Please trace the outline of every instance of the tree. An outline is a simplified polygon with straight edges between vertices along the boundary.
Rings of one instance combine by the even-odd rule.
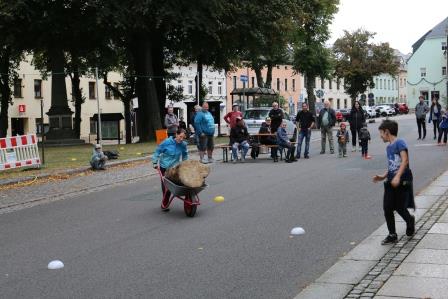
[[[329,29],[328,27],[337,11],[337,7],[339,0],[316,1],[312,0],[303,0],[296,3],[296,10],[294,14],[294,22],[297,24],[293,41],[294,60],[293,65],[295,70],[304,74],[309,108],[312,113],[315,114],[315,94],[314,96],[315,80],[317,77],[324,78],[329,78],[333,65],[332,52],[324,45],[329,37]]]
[[[389,47],[389,43],[384,43],[374,44],[369,41],[374,38],[375,34],[371,32],[361,29],[352,32],[344,31],[344,36],[335,41],[333,48],[336,58],[335,73],[339,78],[344,78],[344,84],[345,92],[350,95],[353,103],[359,95],[364,93],[367,89],[375,87],[373,77],[382,74],[389,74],[394,76],[398,73],[399,67],[399,63],[395,58],[393,49]]]

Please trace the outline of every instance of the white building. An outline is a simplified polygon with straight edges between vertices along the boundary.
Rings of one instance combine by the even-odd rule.
[[[351,103],[350,96],[345,93],[344,86],[344,79],[326,79],[316,78],[314,93],[316,96],[316,102],[322,102],[325,100],[330,100],[331,106],[335,109],[340,109],[351,108]],[[303,75],[301,75],[301,86],[303,86],[300,96],[300,102],[303,102],[307,97],[307,91],[305,87],[305,80]]]
[[[185,99],[183,102],[170,102],[168,98],[165,106],[172,105],[180,118],[182,116],[189,125],[194,106],[197,104],[195,95],[197,87],[195,79],[197,75],[197,65],[193,63],[187,66],[175,66],[169,71],[172,73],[177,73],[179,76],[175,79],[167,83],[177,87],[182,88]],[[205,99],[209,104],[209,110],[214,115],[216,124],[224,125],[223,117],[226,112],[226,93],[227,89],[226,82],[226,75],[224,70],[215,70],[209,67],[205,66],[203,68],[203,84],[207,90],[207,94]]]
[[[28,61],[31,61],[31,57],[27,57],[27,61],[21,61],[18,71],[18,77],[15,81],[13,88],[13,104],[9,106],[8,115],[9,115],[8,136],[40,132],[41,116],[41,103],[43,103],[44,121],[46,127],[48,123],[48,116],[46,115],[51,105],[51,76],[44,80],[39,71],[34,68]],[[124,120],[114,120],[117,118],[123,118],[123,105],[120,99],[111,92],[100,80],[98,88],[102,119],[102,134],[104,139],[115,139],[119,136],[124,140],[125,132]],[[91,77],[82,77],[80,84],[85,98],[85,102],[82,106],[81,119],[81,138],[88,142],[94,142],[96,134],[96,121],[93,120],[97,112],[96,79]],[[71,101],[71,81],[68,76],[66,80],[68,104],[70,109],[74,112],[74,105]],[[109,73],[109,79],[113,84],[117,84],[122,80],[120,74],[116,73]]]

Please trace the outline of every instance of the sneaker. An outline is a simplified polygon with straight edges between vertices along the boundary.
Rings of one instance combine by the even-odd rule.
[[[215,162],[213,158],[211,157],[208,158],[208,163],[214,163]]]
[[[308,159],[311,158],[307,155],[303,157],[306,159]]]
[[[300,159],[300,155],[298,155],[297,154],[296,159]]]
[[[203,158],[199,160],[201,161],[200,162],[204,164],[207,164],[208,163],[207,159]]]
[[[320,154],[325,154],[325,151],[321,151]]]
[[[292,163],[292,161],[288,159],[285,159],[285,163]]]
[[[438,142],[437,146],[442,146],[443,145],[442,142]]]
[[[397,235],[395,234],[389,234],[381,243],[381,245],[385,245],[392,244],[396,243],[398,240]]]
[[[364,157],[367,161],[368,160],[372,159],[372,157],[368,155],[364,155],[366,156]]]
[[[418,137],[417,140],[421,140],[421,137]]]
[[[329,152],[331,153],[329,154],[334,154],[335,153],[334,150]]]
[[[236,164],[237,162],[236,158],[235,160],[234,158],[232,161],[233,164]]]
[[[356,152],[356,147],[352,147],[352,152]]]
[[[347,157],[347,154],[344,154],[343,157]]]
[[[410,223],[407,226],[406,231],[406,235],[408,236],[412,236],[415,232],[415,216],[411,215]]]

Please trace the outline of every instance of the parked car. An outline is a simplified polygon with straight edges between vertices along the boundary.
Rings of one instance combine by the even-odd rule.
[[[350,113],[351,109],[338,109],[340,110],[337,110],[341,112],[343,117],[343,121],[348,121],[350,117]]]
[[[386,116],[390,116],[394,115],[395,111],[395,110],[388,105],[384,104],[386,105],[379,105],[375,107],[375,109],[380,115],[381,116],[385,117]]]
[[[364,106],[362,107],[363,109],[366,113],[366,118],[373,118],[377,117],[377,113],[374,108],[373,106]]]
[[[400,115],[401,114],[408,114],[409,112],[409,108],[406,103],[398,103],[398,107]]]
[[[256,134],[258,133],[262,123],[263,123],[268,115],[271,108],[267,107],[261,108],[251,108],[244,111],[243,118],[248,129],[249,134]],[[296,126],[292,120],[291,122],[290,116],[284,111],[284,119],[287,123],[287,126],[286,130],[289,138],[291,139],[295,138],[296,134]]]
[[[395,105],[396,104],[385,104],[388,105],[393,111],[393,115],[397,115],[398,114],[398,110]]]

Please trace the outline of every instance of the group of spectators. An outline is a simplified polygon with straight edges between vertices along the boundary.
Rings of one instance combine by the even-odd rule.
[[[437,138],[438,145],[447,145],[448,125],[448,111],[442,108],[441,104],[438,102],[438,98],[433,98],[430,108],[425,102],[423,96],[419,96],[419,102],[415,108],[415,112],[418,131],[418,140],[424,140],[426,137],[426,122],[427,114],[429,113],[428,123],[433,123],[433,139],[436,140]],[[443,144],[442,141],[442,135],[443,137]]]

